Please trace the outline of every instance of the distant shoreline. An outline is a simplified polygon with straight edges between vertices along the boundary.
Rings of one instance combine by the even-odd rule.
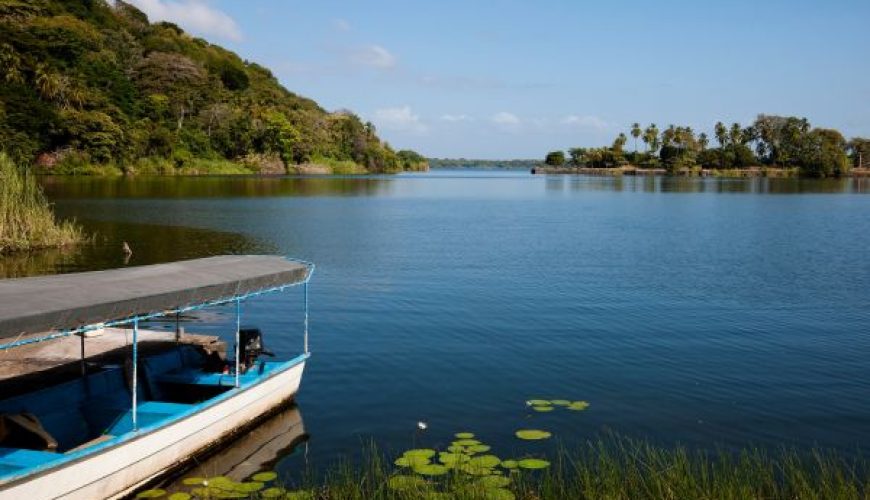
[[[534,175],[557,175],[561,174],[576,175],[621,176],[625,175],[632,176],[646,176],[669,175],[687,177],[753,178],[759,177],[774,178],[795,178],[804,177],[797,168],[752,167],[739,169],[721,169],[687,168],[670,175],[666,169],[647,169],[629,166],[609,168],[571,167],[564,166],[558,167],[542,165],[537,165],[529,171]],[[856,169],[851,170],[845,177],[870,177],[870,168]]]

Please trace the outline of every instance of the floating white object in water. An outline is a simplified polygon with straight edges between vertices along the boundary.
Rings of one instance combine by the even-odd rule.
[[[426,430],[428,427],[427,423],[422,421],[419,421],[417,424],[418,429],[421,430]]]

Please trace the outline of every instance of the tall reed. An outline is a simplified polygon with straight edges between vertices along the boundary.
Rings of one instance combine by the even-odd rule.
[[[22,174],[5,154],[0,154],[0,254],[18,251],[43,248],[68,246],[84,240],[83,230],[73,222],[58,221],[52,211],[49,203],[33,176]]]
[[[369,446],[358,464],[345,461],[333,467],[319,478],[309,470],[297,484],[285,486],[290,493],[286,498],[333,500],[379,500],[445,499],[466,500],[508,499],[527,500],[584,500],[603,499],[626,500],[676,500],[693,499],[716,500],[773,499],[858,500],[870,498],[870,476],[862,454],[850,458],[833,451],[800,451],[782,448],[777,450],[747,449],[741,452],[720,451],[712,452],[692,451],[683,447],[667,448],[619,437],[610,437],[594,441],[579,449],[563,449],[551,457],[551,467],[540,471],[498,472],[511,480],[509,485],[498,490],[481,486],[481,477],[470,477],[455,471],[440,477],[415,476],[420,479],[400,489],[391,488],[391,477],[414,475],[410,470],[393,467],[390,459]]]

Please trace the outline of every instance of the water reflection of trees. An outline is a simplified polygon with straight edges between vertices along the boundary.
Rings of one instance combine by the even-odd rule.
[[[736,193],[769,194],[829,193],[870,193],[870,178],[839,178],[821,179],[799,178],[710,178],[655,176],[593,176],[571,175],[552,175],[545,178],[545,188],[548,192],[573,191],[601,191],[624,192],[665,193]]]
[[[117,178],[85,177],[41,177],[40,182],[50,198],[197,198],[292,196],[371,196],[389,194],[393,181],[387,176],[309,177],[215,176],[211,177],[121,177]]]
[[[168,226],[108,221],[97,221],[87,220],[82,222],[85,229],[92,237],[91,241],[74,247],[8,255],[0,258],[0,278],[9,278],[115,268],[127,265],[144,265],[224,254],[267,253],[276,251],[271,245],[239,234],[179,226]],[[133,250],[132,256],[127,260],[120,247],[124,241],[128,241]]]

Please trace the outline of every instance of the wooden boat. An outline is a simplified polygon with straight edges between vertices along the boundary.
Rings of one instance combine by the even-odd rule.
[[[300,384],[308,353],[308,282],[315,266],[277,256],[222,256],[181,262],[94,272],[0,281],[0,343],[0,351],[77,334],[85,341],[85,332],[127,324],[132,327],[131,358],[121,366],[105,366],[101,371],[37,391],[0,400],[0,499],[91,499],[121,497],[152,481],[294,398]],[[162,316],[180,314],[205,307],[228,303],[236,305],[235,352],[230,360],[216,359],[193,346],[181,345],[163,353],[139,358],[138,345],[139,322]],[[241,330],[239,317],[241,301],[266,293],[280,291],[296,285],[304,286],[305,308],[302,354],[285,362],[260,360],[261,340],[259,330]]]

